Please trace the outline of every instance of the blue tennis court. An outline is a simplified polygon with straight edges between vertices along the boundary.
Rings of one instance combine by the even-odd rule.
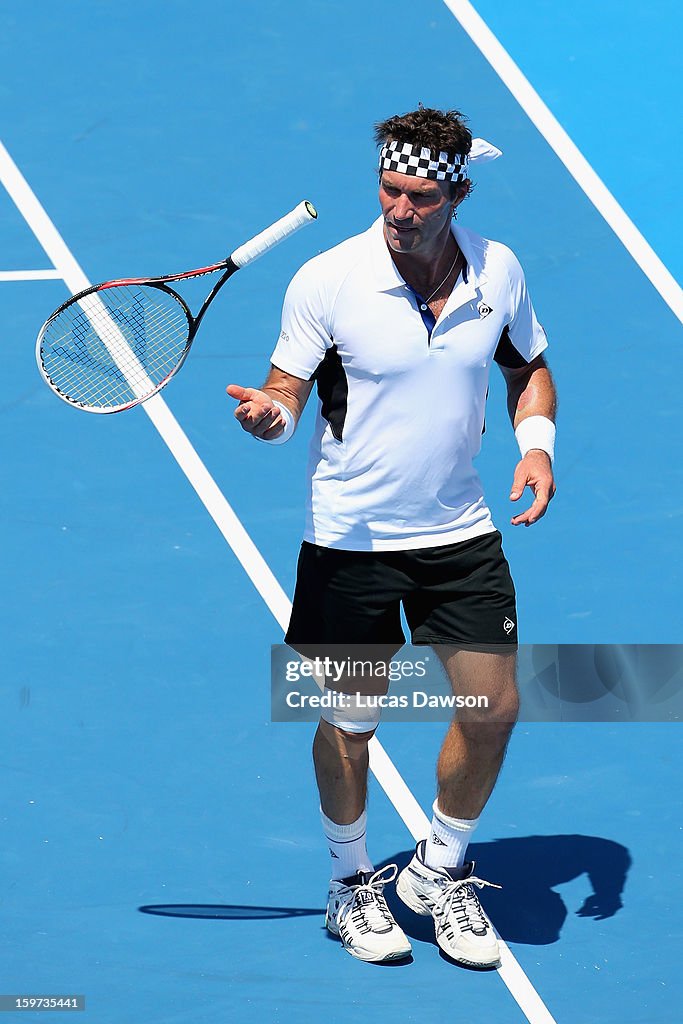
[[[0,418],[5,456],[3,520],[2,769],[1,994],[84,994],[86,1019],[99,1024],[253,1022],[479,1020],[545,1024],[669,1024],[679,1013],[680,892],[677,727],[669,723],[519,723],[472,852],[501,891],[487,890],[485,903],[511,954],[501,974],[462,971],[442,958],[426,926],[400,917],[414,947],[413,962],[388,969],[354,962],[323,929],[328,869],[309,754],[313,727],[270,722],[270,645],[281,642],[303,523],[308,410],[293,442],[280,449],[252,443],[234,422],[226,384],[261,385],[277,335],[283,291],[300,263],[368,225],[377,214],[373,121],[424,104],[465,110],[475,131],[503,149],[504,158],[481,168],[459,220],[517,252],[550,342],[548,358],[560,392],[556,501],[534,530],[514,531],[507,496],[517,455],[501,376],[493,377],[479,471],[517,583],[522,641],[540,644],[671,644],[680,641],[682,442],[679,425],[681,342],[673,275],[680,274],[681,199],[674,183],[678,5],[660,0],[646,13],[635,5],[577,3],[562,11],[528,0],[512,10],[497,0],[477,0],[476,11],[551,110],[644,240],[627,248],[529,113],[464,26],[473,8],[461,2],[259,5],[136,1],[28,5],[7,0],[0,12],[0,89],[4,110],[0,157],[0,303],[6,371]],[[186,367],[153,407],[111,417],[79,414],[51,395],[35,369],[34,338],[48,314],[84,281],[178,271],[217,260],[305,197],[316,203],[320,220],[238,276],[208,313]],[[421,809],[433,803],[433,767],[444,726],[384,723],[377,736]],[[414,844],[405,819],[375,779],[370,792],[369,852],[379,864],[408,861]]]

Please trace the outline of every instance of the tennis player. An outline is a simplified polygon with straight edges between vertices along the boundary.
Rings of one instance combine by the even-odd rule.
[[[529,487],[534,500],[510,522],[529,527],[544,515],[555,490],[553,471],[555,389],[543,355],[548,340],[535,315],[518,259],[508,248],[455,223],[456,210],[470,193],[469,165],[501,156],[494,146],[472,137],[460,112],[421,108],[377,124],[380,215],[369,229],[307,262],[292,280],[285,297],[281,331],[266,384],[259,390],[230,385],[227,393],[239,402],[234,416],[253,437],[278,445],[290,438],[314,385],[319,399],[308,467],[309,501],[287,642],[299,650],[333,644],[372,644],[394,652],[405,642],[399,614],[402,603],[413,643],[433,645],[457,694],[488,697],[489,711],[463,709],[449,727],[437,764],[437,789],[430,832],[397,880],[397,894],[416,913],[434,916],[437,943],[454,961],[479,967],[499,965],[499,946],[477,892],[490,883],[477,876],[465,853],[498,776],[518,708],[516,680],[517,617],[513,581],[472,461],[480,450],[490,369],[495,361],[507,383],[508,409],[522,455],[514,471],[510,498],[516,502]],[[379,721],[373,710],[352,718],[333,707],[321,717],[313,746],[323,825],[333,864],[325,924],[353,956],[372,962],[408,956],[411,946],[388,908],[382,889],[398,875],[395,864],[376,872],[366,848],[367,747]]]

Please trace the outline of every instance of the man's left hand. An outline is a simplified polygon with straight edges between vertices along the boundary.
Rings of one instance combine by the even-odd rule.
[[[531,506],[524,512],[511,518],[512,525],[524,525],[528,527],[543,517],[556,491],[551,461],[547,453],[539,449],[531,449],[517,465],[514,475],[510,499],[516,501],[520,499],[526,487],[530,487],[534,494],[534,500]]]

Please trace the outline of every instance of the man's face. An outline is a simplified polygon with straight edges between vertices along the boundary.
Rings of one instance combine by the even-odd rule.
[[[398,253],[413,253],[428,254],[438,240],[442,238],[450,222],[453,210],[461,199],[451,199],[451,184],[446,181],[437,181],[391,171],[383,171],[380,178],[379,198],[385,225],[385,236],[391,249]]]

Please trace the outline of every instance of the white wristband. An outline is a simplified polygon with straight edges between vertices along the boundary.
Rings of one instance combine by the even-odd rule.
[[[515,435],[523,458],[530,450],[539,449],[547,453],[552,462],[554,458],[554,448],[556,432],[556,427],[552,420],[542,415],[532,415],[522,421],[515,430]]]
[[[255,436],[257,440],[262,441],[269,444],[278,445],[284,444],[293,435],[296,425],[294,416],[287,406],[275,400],[272,400],[274,405],[278,408],[285,422],[285,427],[282,433],[274,438],[265,438]]]

